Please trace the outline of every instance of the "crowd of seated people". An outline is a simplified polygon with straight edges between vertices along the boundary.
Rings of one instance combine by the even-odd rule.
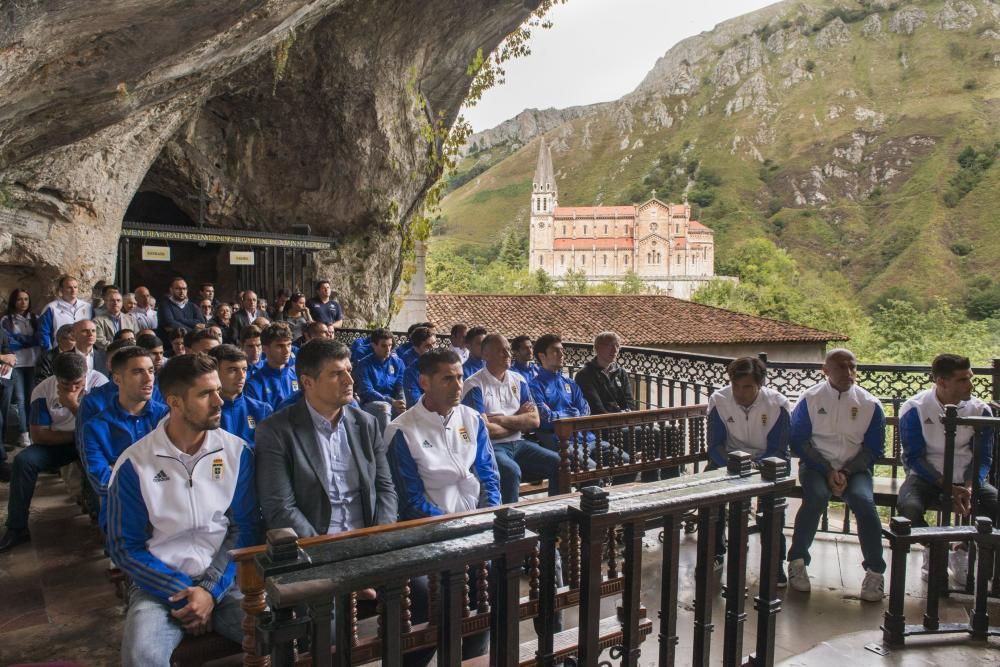
[[[230,302],[217,300],[213,284],[202,284],[192,299],[185,279],[176,277],[158,302],[144,286],[126,294],[106,284],[93,304],[79,299],[79,281],[66,275],[57,284],[57,298],[36,312],[25,289],[12,291],[0,328],[0,420],[16,405],[21,448],[10,463],[0,447],[0,474],[11,485],[0,553],[30,541],[29,510],[39,473],[78,466],[109,556],[131,581],[122,651],[125,664],[164,665],[185,634],[217,633],[239,641],[241,613],[229,549],[260,543],[264,530],[292,527],[301,538],[517,502],[523,481],[548,481],[549,494],[557,492],[561,452],[553,423],[564,418],[638,410],[631,375],[617,362],[621,341],[615,332],[601,332],[594,341],[594,356],[570,379],[562,339],[556,334],[508,338],[479,326],[455,325],[439,339],[432,322],[414,323],[398,350],[392,332],[378,328],[348,346],[333,337],[345,317],[326,280],[316,284],[314,298],[282,290],[269,313],[252,289]],[[779,582],[808,593],[810,546],[831,496],[842,498],[856,515],[865,573],[860,599],[874,602],[883,599],[885,563],[872,485],[874,463],[885,451],[885,420],[879,400],[856,384],[857,361],[848,349],[830,351],[822,368],[826,379],[792,401],[766,385],[766,364],[752,357],[739,358],[728,366],[729,385],[713,393],[707,410],[708,467],[724,467],[729,451],[747,451],[756,465],[763,457],[796,458],[803,497]],[[946,404],[957,404],[962,416],[990,414],[986,405],[973,397],[969,359],[944,353],[933,360],[933,386],[905,403],[899,417],[906,472],[897,510],[920,526],[942,485],[944,431],[936,417]],[[960,429],[955,453],[953,511],[969,515],[975,479],[980,509],[995,514],[998,492],[985,479],[991,463],[991,433],[976,437]],[[630,463],[628,437],[579,432],[576,467]],[[412,583],[414,623],[426,618],[427,582],[422,577]],[[464,657],[483,655],[489,638],[484,633],[465,640]],[[643,472],[643,481],[680,474],[675,467]],[[716,563],[725,559],[723,523],[720,519]],[[429,652],[413,652],[407,664],[427,664]],[[375,591],[362,591],[359,600],[375,605]],[[620,475],[614,482],[634,482],[635,476]]]

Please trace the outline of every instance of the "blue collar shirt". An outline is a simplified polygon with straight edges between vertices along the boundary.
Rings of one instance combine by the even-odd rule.
[[[360,476],[350,448],[342,413],[335,424],[331,422],[321,415],[306,401],[306,405],[311,417],[316,438],[322,452],[327,473],[327,490],[331,508],[330,523],[325,534],[335,534],[364,527],[363,506],[360,497]]]

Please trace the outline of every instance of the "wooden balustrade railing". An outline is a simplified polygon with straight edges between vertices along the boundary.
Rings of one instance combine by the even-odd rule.
[[[642,588],[642,534],[652,526],[663,530],[659,665],[674,665],[679,635],[677,608],[681,516],[694,511],[699,517],[696,575],[695,654],[698,664],[706,664],[713,629],[711,603],[716,583],[712,565],[718,507],[729,504],[730,565],[725,575],[726,597],[724,665],[773,665],[775,615],[781,610],[776,590],[778,539],[784,520],[784,496],[794,487],[785,461],[768,458],[757,472],[745,453],[733,453],[728,468],[654,483],[617,487],[611,492],[591,486],[578,493],[522,502],[515,506],[364,529],[335,536],[298,539],[289,531],[270,531],[267,546],[233,552],[247,612],[244,665],[350,665],[382,660],[383,664],[399,664],[402,654],[436,648],[440,665],[461,665],[461,641],[490,629],[490,656],[481,658],[483,665],[552,665],[573,655],[580,665],[597,665],[600,653],[608,648],[624,665],[638,665],[640,643],[654,628],[638,596]],[[749,505],[755,497],[762,515],[761,588],[756,600],[757,630],[752,657],[743,656],[743,638]],[[378,591],[377,633],[366,632],[358,620],[358,593],[372,587]],[[416,614],[406,582],[429,575],[429,611],[426,622],[412,622]],[[560,580],[561,563],[557,555],[558,536],[570,525],[579,538],[566,550],[576,575],[564,584]],[[599,601],[612,595],[623,598],[617,615],[602,619]],[[579,627],[560,629],[561,611],[573,608],[579,611]],[[534,619],[537,638],[519,637],[519,620]],[[521,580],[526,578],[528,596],[519,597]],[[337,620],[331,632],[331,611]]]
[[[565,493],[575,487],[605,479],[636,475],[644,472],[693,464],[696,472],[701,463],[707,460],[706,437],[707,404],[683,407],[668,408],[560,419],[553,422],[553,430],[559,446],[560,458],[559,492]]]

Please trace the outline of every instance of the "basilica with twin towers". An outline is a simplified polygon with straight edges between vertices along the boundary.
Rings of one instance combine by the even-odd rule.
[[[692,219],[690,205],[665,203],[654,197],[639,205],[601,206],[560,206],[551,153],[543,137],[540,144],[531,197],[529,270],[542,269],[557,280],[572,271],[583,275],[588,282],[621,281],[632,271],[646,283],[671,296],[688,299],[694,291],[714,277],[714,240],[712,230]]]

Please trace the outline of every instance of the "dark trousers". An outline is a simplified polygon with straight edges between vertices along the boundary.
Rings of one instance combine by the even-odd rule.
[[[78,460],[77,450],[74,444],[54,445],[36,445],[25,448],[15,456],[12,467],[6,526],[13,530],[23,530],[27,528],[29,508],[39,473],[46,470],[57,469]]]
[[[518,502],[519,498],[519,487],[522,479],[534,480],[545,479],[549,481],[549,495],[557,494],[560,458],[559,454],[531,441],[521,439],[494,444],[495,457],[500,476],[501,496],[503,504]]]
[[[13,380],[0,380],[0,462],[6,461],[6,452],[3,446],[5,440],[7,416],[8,416],[13,390]]]
[[[908,474],[900,488],[897,500],[897,512],[911,521],[913,527],[924,527],[928,526],[923,516],[929,507],[936,507],[940,505],[941,492],[940,488],[923,479],[917,474]],[[976,495],[978,515],[997,520],[998,498],[998,493],[997,489],[985,481],[981,486]]]

